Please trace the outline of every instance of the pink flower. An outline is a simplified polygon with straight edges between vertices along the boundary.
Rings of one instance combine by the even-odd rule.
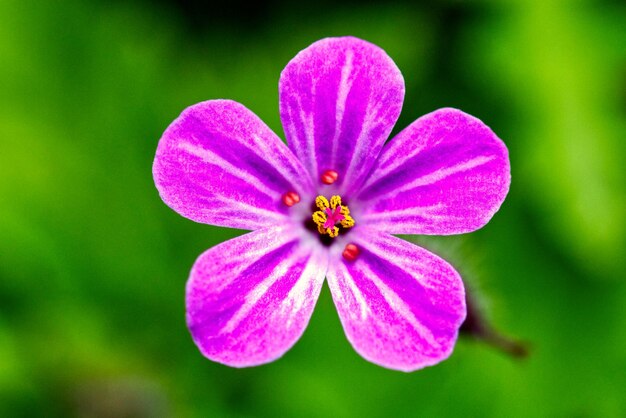
[[[322,39],[296,55],[283,70],[279,81],[280,113],[289,148],[255,114],[237,102],[212,99],[189,107],[168,127],[159,143],[153,167],[154,180],[164,202],[178,213],[197,222],[254,231],[213,247],[201,255],[193,266],[186,290],[187,322],[193,338],[202,353],[211,360],[238,367],[263,364],[279,358],[299,339],[307,325],[326,277],[348,340],[365,359],[388,368],[409,371],[438,363],[450,355],[466,313],[463,283],[454,268],[436,255],[390,234],[457,234],[471,232],[484,226],[499,208],[509,190],[510,170],[507,149],[501,140],[481,121],[456,109],[441,109],[419,118],[388,143],[384,144],[401,111],[405,85],[399,69],[381,48],[359,39],[347,37]]]

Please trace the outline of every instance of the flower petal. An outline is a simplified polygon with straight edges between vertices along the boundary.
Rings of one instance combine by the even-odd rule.
[[[395,237],[362,227],[350,235],[360,250],[357,260],[331,263],[327,275],[328,283],[346,335],[357,352],[367,360],[385,367],[405,371],[411,371],[435,364],[447,358],[451,353],[466,312],[463,284],[459,275],[448,263],[428,251]]]
[[[385,146],[371,174],[357,198],[365,209],[359,220],[367,225],[392,234],[436,234],[445,235],[469,232],[483,227],[498,210],[508,192],[510,183],[510,167],[507,147],[482,121],[459,110],[447,108],[435,111],[420,118],[400,133]]]
[[[300,338],[308,323],[321,289],[328,264],[326,252],[313,251],[299,240],[301,232],[296,228],[286,226],[255,231],[230,240],[208,250],[199,257],[192,269],[186,292],[187,322],[193,338],[202,353],[210,359],[234,367],[254,366],[272,361],[280,357]]]
[[[279,86],[281,118],[289,144],[317,182],[326,170],[335,171],[340,175],[336,183],[340,195],[345,196],[361,184],[393,127],[400,113],[404,96],[404,80],[398,68],[388,55],[379,47],[357,38],[345,37],[324,39],[316,42],[296,55],[282,71]]]
[[[168,127],[159,143],[153,167],[154,180],[164,202],[178,213],[197,222],[243,229],[255,229],[280,223],[285,217],[288,207],[282,203],[281,196],[291,190],[305,196],[312,195],[312,185],[308,174],[290,150],[256,115],[239,103],[226,100],[213,100],[199,103],[188,108]]]

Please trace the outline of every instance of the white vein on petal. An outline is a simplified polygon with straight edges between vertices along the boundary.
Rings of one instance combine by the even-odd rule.
[[[311,256],[309,251],[300,248],[299,251],[295,251],[276,265],[268,276],[261,282],[257,285],[246,295],[244,303],[234,315],[229,320],[220,331],[220,333],[231,333],[239,324],[250,312],[255,307],[257,303],[269,290],[277,281],[284,277],[289,272],[290,268],[306,255]],[[303,273],[302,271],[297,280],[301,280]]]
[[[305,303],[310,304],[316,302],[319,292],[321,289],[325,274],[325,269],[322,265],[322,254],[316,256],[314,252],[312,256],[308,261],[304,270],[296,283],[290,291],[277,312],[284,319],[286,317],[285,325],[287,329],[292,326],[294,317],[303,307]]]
[[[359,307],[359,316],[360,320],[365,321],[368,316],[369,308],[367,304],[366,299],[360,290],[356,285],[346,267],[343,263],[340,263],[336,266],[337,270],[335,271],[336,279],[335,277],[336,286],[332,286],[341,288],[341,280],[353,296],[355,301]],[[340,291],[341,298],[347,306],[349,303],[348,299],[344,293]],[[356,310],[348,308],[348,314],[354,317]],[[332,283],[329,279],[329,288]]]
[[[237,212],[241,211],[241,213],[258,215],[259,219],[274,219],[277,223],[282,222],[288,217],[278,212],[265,209],[259,207],[242,201],[237,199],[218,195],[216,195],[211,200],[216,202],[211,204],[211,207],[203,209],[203,213],[217,213],[224,212],[226,210],[225,204],[230,210],[235,211],[236,216],[240,216]]]
[[[363,148],[372,145],[370,141],[365,141],[365,136],[369,135],[372,131],[372,127],[376,124],[378,118],[378,114],[381,109],[383,101],[377,104],[375,108],[370,107],[372,103],[371,96],[371,91],[368,100],[368,105],[366,111],[366,116],[364,120],[358,137],[356,140],[356,149],[355,149],[346,171],[344,185],[352,184],[353,180],[353,172],[355,169],[356,160],[363,161]],[[362,164],[360,169],[363,169]]]
[[[269,148],[267,142],[257,135],[253,135],[252,138],[253,145],[258,149],[253,149],[244,144],[248,149],[256,153],[260,150],[262,155],[267,156],[274,156],[279,155],[284,162],[285,160],[290,167],[286,167],[282,164],[271,164],[283,177],[289,181],[296,180],[308,182],[308,179],[295,162],[295,156],[287,154],[288,148],[281,143],[276,147]],[[301,186],[303,185],[297,184],[295,186]],[[298,178],[294,179],[295,175]]]
[[[385,194],[372,196],[368,201],[372,200],[393,199],[399,194],[418,187],[434,184],[452,175],[472,169],[485,164],[493,160],[497,156],[491,155],[489,156],[479,156],[452,166],[439,169],[417,178],[410,182]]]
[[[303,109],[301,97],[297,91],[290,89],[289,94],[296,100],[298,113],[304,132],[305,138],[300,138],[297,133],[291,106],[287,106],[290,120],[289,126],[290,136],[293,140],[292,146],[294,146],[296,150],[296,154],[301,158],[305,155],[307,156],[306,161],[301,161],[308,165],[309,173],[316,173],[317,167],[314,136],[314,126],[313,115],[312,113],[306,114]],[[316,84],[314,79],[312,83],[311,99],[314,100],[315,96],[315,92]],[[307,149],[305,153],[303,149],[302,144],[304,140]]]
[[[293,111],[292,113],[293,108],[290,106],[285,106],[286,110],[288,114],[288,126],[285,126],[289,145],[293,148],[295,154],[299,157],[303,155],[303,150],[301,146],[303,141],[298,140],[297,129],[294,120]],[[301,161],[305,164],[306,164],[306,161]],[[292,93],[284,93],[287,94],[294,94]]]
[[[400,137],[405,133],[402,132],[390,142],[386,149],[379,158],[378,163],[379,169],[375,170],[369,178],[365,187],[372,184],[379,179],[386,176],[422,151],[426,146],[433,148],[447,140],[460,124],[458,119],[455,125],[447,129],[447,134],[441,136],[433,141],[424,140],[420,145],[415,147],[411,152],[407,153],[398,152],[398,148],[404,147],[405,143]],[[411,135],[411,141],[415,135],[422,138],[429,138],[433,136],[433,132],[439,127],[429,119],[423,123],[415,122],[420,125],[418,131],[407,133],[407,135]],[[392,162],[389,166],[383,168],[391,158]],[[415,125],[411,125],[405,129],[410,130]]]
[[[287,224],[276,228],[268,228],[264,233],[252,232],[248,234],[245,251],[241,251],[236,257],[231,257],[227,263],[223,265],[208,263],[204,264],[203,275],[223,279],[213,280],[211,282],[212,286],[215,286],[214,292],[219,292],[231,284],[231,280],[226,279],[238,277],[242,271],[265,255],[283,246],[297,238],[297,234],[294,228],[290,228]],[[228,272],[228,276],[225,276],[225,272]]]
[[[280,194],[264,185],[258,181],[256,182],[250,181],[256,179],[256,176],[249,172],[241,169],[235,166],[220,156],[210,150],[200,147],[184,141],[179,141],[177,147],[196,157],[201,158],[205,163],[216,165],[226,172],[242,180],[259,191],[272,199],[276,199],[280,198]]]
[[[317,159],[315,147],[315,130],[314,115],[314,111],[310,111],[312,112],[307,116],[308,122],[308,128],[305,131],[307,138],[307,145],[309,149],[309,153],[312,166],[311,169],[312,169],[311,173],[318,173],[318,168]],[[311,101],[314,103],[317,98],[317,79],[313,78],[312,82]],[[299,101],[299,105],[302,115],[302,107]],[[307,127],[304,123],[303,126]]]
[[[390,288],[384,283],[382,279],[363,263],[360,263],[354,267],[375,285],[379,290],[384,299],[392,310],[396,312],[400,316],[405,319],[428,344],[432,346],[439,346],[439,344],[430,330],[419,321],[404,300],[403,300]]]
[[[388,175],[424,150],[427,144],[431,148],[436,146],[448,137],[443,137],[431,144],[422,143],[416,146],[409,152],[398,152],[398,147],[399,149],[405,144],[397,138],[393,139],[383,153],[377,162],[378,169],[374,170],[368,178],[365,188],[382,178]],[[431,132],[436,128],[432,127],[428,127],[428,132],[420,132],[420,136],[429,137]],[[386,165],[389,161],[391,160],[390,164]]]
[[[389,210],[383,212],[369,213],[360,216],[360,220],[363,222],[369,222],[392,221],[401,217],[410,216],[418,216],[425,219],[437,219],[442,218],[440,214],[433,212],[447,208],[443,203],[437,203],[437,204],[428,206],[418,207],[412,207],[403,209]]]
[[[353,64],[354,52],[351,50],[347,50],[345,57],[346,60],[341,69],[341,76],[338,88],[338,92],[336,104],[335,128],[335,132],[332,144],[331,165],[333,167],[337,166],[336,161],[339,143],[339,137],[341,133],[341,128],[343,120],[347,98],[355,79],[349,79],[353,69]]]
[[[394,241],[399,238],[394,238],[390,236],[384,236],[374,232],[369,232],[375,236],[368,239],[363,239],[363,246],[367,248],[370,252],[380,258],[388,261],[395,266],[399,266],[406,272],[416,279],[419,284],[425,288],[435,290],[439,290],[438,281],[431,280],[431,276],[424,275],[424,272],[432,270],[431,259],[425,264],[424,257],[416,258],[417,250],[421,248],[409,243],[402,241],[400,246]]]

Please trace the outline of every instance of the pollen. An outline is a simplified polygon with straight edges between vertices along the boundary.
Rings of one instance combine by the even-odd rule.
[[[315,211],[312,216],[313,221],[317,226],[318,232],[323,235],[328,235],[332,238],[337,237],[341,231],[353,227],[355,223],[354,219],[350,216],[350,211],[347,205],[342,205],[341,197],[337,195],[333,195],[329,201],[326,197],[319,195],[315,200],[315,204],[319,210]]]

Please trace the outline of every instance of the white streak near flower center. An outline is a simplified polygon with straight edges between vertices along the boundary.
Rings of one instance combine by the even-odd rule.
[[[311,173],[317,173],[318,168],[317,163],[315,145],[315,132],[314,115],[313,110],[309,115],[305,115],[303,109],[300,98],[301,97],[296,94],[298,102],[298,106],[300,110],[300,114],[305,131],[307,147],[308,147],[309,161],[311,165]],[[312,103],[314,103],[316,98],[317,81],[314,77],[311,82],[312,83],[311,98]]]
[[[289,146],[293,147],[293,149],[296,155],[301,156],[303,155],[302,142],[298,140],[297,130],[293,113],[293,108],[289,106],[286,106],[286,110],[288,114],[288,120],[286,126],[284,126],[288,141]],[[306,165],[306,160],[302,162]],[[306,167],[307,169],[310,167]]]
[[[449,139],[452,134],[457,128],[460,122],[458,120],[456,124],[446,129],[447,135],[433,133],[438,129],[442,129],[437,124],[420,124],[419,138],[430,138],[436,136],[436,140],[431,140],[425,141],[411,150],[409,153],[400,152],[399,148],[405,145],[404,141],[397,140],[391,141],[379,158],[377,162],[378,167],[367,180],[367,185],[372,184],[379,179],[384,177],[398,168],[421,152],[427,146],[431,149],[435,148],[441,143]],[[387,164],[391,159],[391,164]]]
[[[286,328],[290,328],[293,324],[294,315],[300,311],[306,303],[311,303],[317,300],[318,294],[312,294],[316,288],[321,289],[321,282],[324,280],[325,272],[320,269],[320,257],[315,257],[315,253],[313,253],[299,279],[289,292],[287,296],[280,306],[280,314],[284,322],[287,317],[285,324]],[[311,280],[301,280],[302,277],[311,278]]]
[[[353,69],[353,62],[354,54],[352,50],[347,50],[346,55],[345,62],[341,70],[341,76],[339,84],[336,104],[335,127],[335,132],[332,144],[331,167],[336,167],[337,165],[336,159],[339,143],[339,138],[344,115],[347,98],[354,81],[349,79]]]
[[[294,114],[296,110],[291,106],[287,106],[286,109],[289,115],[289,120],[286,128],[289,132],[288,134],[290,139],[289,144],[293,147],[295,152],[301,159],[301,161],[311,173],[317,172],[317,167],[314,136],[314,126],[313,113],[306,114],[303,109],[301,97],[299,93],[290,88],[285,94],[291,95],[296,100],[297,116],[300,120],[305,138],[300,138],[295,122],[296,118]],[[312,83],[311,100],[314,101],[316,83],[313,78]],[[306,148],[306,152],[303,148],[303,142]],[[301,90],[301,86],[294,86]]]
[[[380,222],[390,221],[394,224],[395,228],[405,225],[410,226],[414,226],[416,222],[427,221],[436,221],[458,219],[464,219],[464,216],[455,216],[448,213],[440,213],[447,208],[442,202],[435,205],[420,207],[414,207],[402,209],[382,211],[377,213],[373,213],[365,214],[360,216],[361,221],[368,224],[374,224]]]
[[[377,121],[379,112],[380,112],[382,105],[382,101],[374,108],[371,107],[372,102],[371,97],[367,99],[368,104],[365,113],[365,118],[362,124],[361,130],[357,139],[355,149],[349,162],[348,168],[346,170],[344,185],[349,184],[353,181],[353,172],[357,167],[362,170],[368,168],[359,163],[363,160],[365,154],[369,151],[362,148],[371,145],[371,142],[366,140],[365,136],[371,134],[374,126]]]
[[[234,315],[229,320],[226,325],[222,328],[221,333],[231,333],[239,324],[250,312],[254,308],[257,303],[279,279],[284,278],[289,271],[291,266],[297,262],[304,255],[309,253],[300,249],[300,251],[296,251],[276,265],[267,278],[254,287],[246,296],[244,303]],[[302,277],[302,273],[298,276],[298,281]]]
[[[421,144],[421,146],[417,146],[408,153],[402,153],[395,150],[403,145],[400,141],[395,140],[390,143],[385,151],[381,156],[377,162],[378,168],[372,172],[372,175],[368,178],[366,187],[371,184],[393,172],[418,154],[428,146],[430,148],[434,148],[445,139],[447,139],[447,136],[442,136],[432,144]],[[429,136],[431,134],[427,131],[425,132],[421,132],[420,135]],[[434,131],[435,127],[430,127],[430,131]],[[392,161],[386,166],[390,159]]]
[[[345,303],[348,303],[346,296],[341,289],[341,285],[339,282],[339,277],[342,277],[345,284],[359,306],[360,318],[363,322],[367,318],[369,309],[365,298],[360,290],[353,281],[351,276],[344,264],[341,263],[337,265],[338,270],[337,279],[337,287],[333,286]],[[350,309],[348,313],[355,313],[356,309]],[[332,283],[329,281],[329,288]]]
[[[435,347],[439,346],[439,345],[431,331],[420,322],[417,319],[407,304],[390,288],[365,264],[359,264],[360,272],[376,286],[379,290],[384,299],[392,310],[397,313],[400,317],[404,318],[430,346]],[[383,322],[390,322],[386,317]]]
[[[229,162],[222,157],[211,151],[181,140],[177,146],[192,155],[202,159],[204,162],[215,165],[219,167],[226,172],[242,180],[262,193],[273,199],[280,199],[281,194],[267,187],[259,181],[252,181],[256,179],[255,175],[247,171],[240,169]]]
[[[431,279],[434,275],[423,275],[424,271],[434,271],[430,263],[424,263],[422,258],[419,262],[416,258],[414,249],[407,251],[406,248],[400,247],[394,244],[390,236],[388,236],[374,232],[372,238],[367,240],[365,244],[370,252],[382,259],[386,259],[392,264],[398,266],[402,266],[403,270],[413,276],[419,284],[425,288],[431,289],[437,291],[440,289],[440,284],[438,281],[434,282]]]
[[[264,140],[256,135],[252,135],[252,141],[255,149],[248,147],[247,148],[256,153],[261,150],[261,155],[280,155],[282,161],[288,163],[291,171],[282,164],[273,164],[273,168],[287,180],[290,181],[298,176],[301,176],[301,172],[295,164],[296,159],[291,155],[286,155],[286,153],[289,149],[281,144],[277,147],[270,148]],[[297,183],[293,186],[299,186]]]
[[[205,272],[208,277],[215,277],[216,292],[221,292],[232,283],[232,280],[240,275],[243,271],[268,253],[277,249],[289,242],[297,238],[297,231],[288,225],[284,225],[280,227],[268,229],[266,234],[249,235],[249,241],[246,250],[235,257],[231,257],[225,265],[218,265],[210,266]]]
[[[240,217],[245,217],[250,214],[254,214],[260,219],[274,219],[278,225],[279,224],[284,221],[286,217],[278,212],[260,208],[257,206],[243,202],[243,201],[218,195],[214,195],[212,199],[209,200],[210,205],[206,208],[201,209],[203,213],[213,213],[217,215],[224,215],[224,218],[235,216]],[[236,212],[234,213],[228,213],[228,210]]]
[[[432,212],[442,209],[446,209],[445,205],[441,203],[436,203],[438,204],[421,207],[413,207],[404,209],[390,210],[378,213],[363,214],[360,218],[364,221],[373,221],[390,220],[398,219],[398,217],[407,215],[418,216],[428,219],[432,218],[435,219],[441,215]]]

